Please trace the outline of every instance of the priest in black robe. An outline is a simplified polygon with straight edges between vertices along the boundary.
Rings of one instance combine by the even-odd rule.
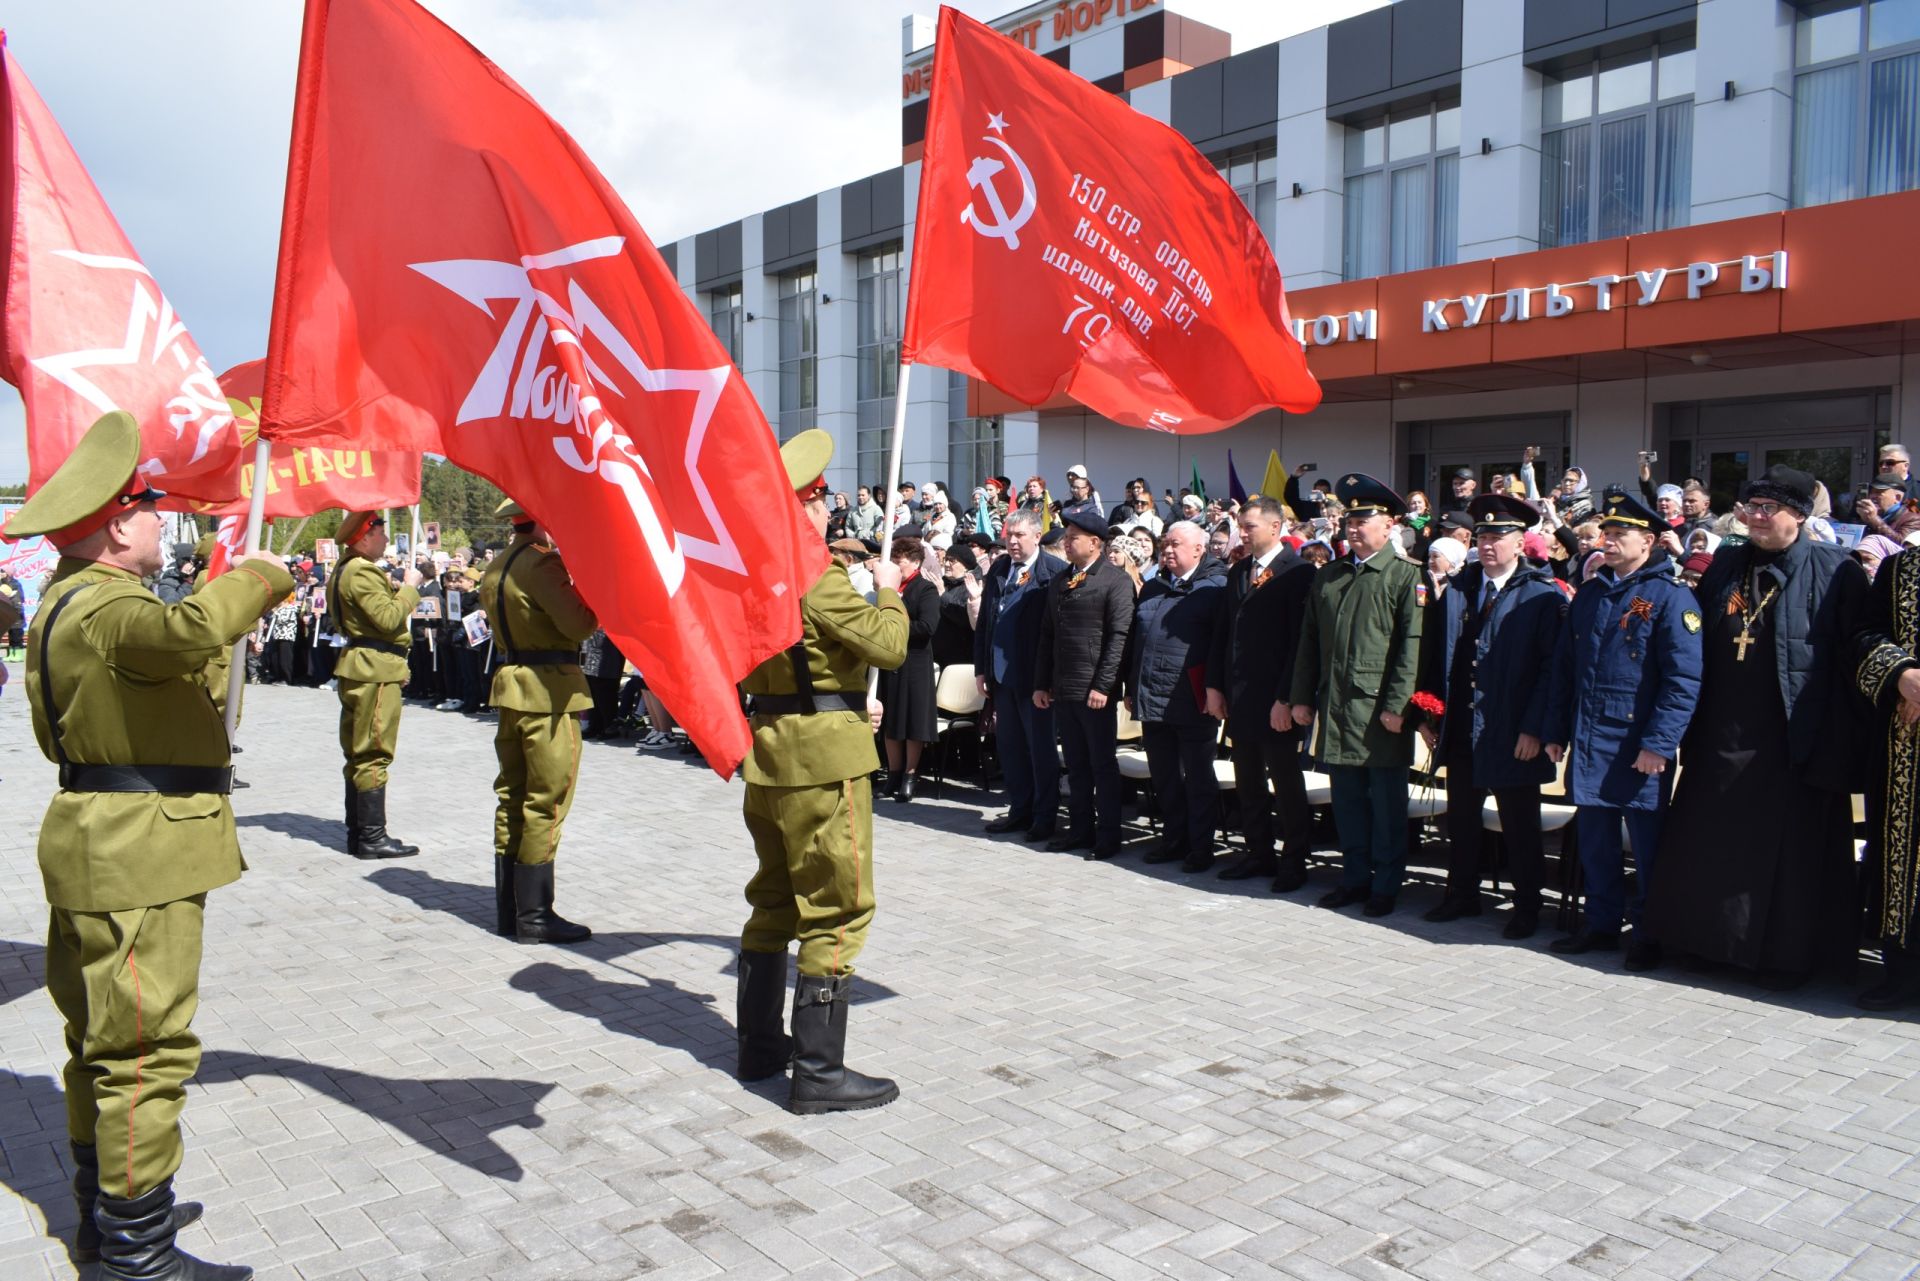
[[[1920,550],[1908,549],[1883,561],[1875,578],[1867,621],[1860,635],[1856,685],[1876,709],[1870,739],[1873,750],[1867,777],[1868,847],[1863,883],[1867,905],[1867,930],[1882,948],[1883,972],[1881,980],[1861,993],[1856,1002],[1867,1010],[1894,1010],[1920,1001],[1920,886],[1915,881],[1920,872]]]
[[[1751,541],[1719,550],[1697,587],[1704,663],[1700,703],[1681,747],[1680,773],[1647,912],[1647,927],[1664,948],[1747,971],[1765,987],[1790,988],[1821,968],[1846,969],[1856,954],[1858,910],[1849,797],[1862,778],[1857,751],[1868,707],[1854,688],[1856,638],[1864,622],[1872,584],[1842,546],[1813,542],[1804,527],[1813,507],[1815,480],[1797,469],[1775,467],[1742,489],[1741,502]]]

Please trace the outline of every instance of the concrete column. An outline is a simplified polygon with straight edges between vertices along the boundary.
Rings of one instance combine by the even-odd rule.
[[[1530,252],[1539,247],[1541,76],[1522,64],[1524,0],[1467,0],[1463,25],[1460,162],[1459,262]],[[1492,148],[1483,155],[1482,140]]]
[[[1270,229],[1276,260],[1288,289],[1300,289],[1342,281],[1343,153],[1344,127],[1326,119],[1327,28],[1321,27],[1280,42],[1276,136],[1277,180],[1275,226]],[[1303,194],[1292,195],[1296,183]]]
[[[1700,0],[1697,12],[1696,94],[1694,119],[1691,220],[1695,224],[1778,211],[1789,206],[1793,103],[1793,8],[1780,0]],[[1725,98],[1727,82],[1733,83],[1733,99]]]

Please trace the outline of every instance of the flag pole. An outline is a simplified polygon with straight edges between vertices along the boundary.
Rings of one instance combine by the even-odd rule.
[[[899,500],[898,493],[903,464],[903,453],[910,375],[913,365],[903,361],[898,368],[895,409],[889,453],[886,507],[884,511],[880,558],[883,563],[890,562],[894,527],[894,513]],[[869,698],[876,696],[879,680],[879,668],[870,671]],[[858,456],[856,439],[856,471]]]
[[[271,443],[265,435],[259,435],[256,441],[252,489],[249,506],[247,530],[242,559],[254,557],[260,552]],[[235,741],[241,696],[244,685],[246,646],[249,634],[236,641],[231,654],[225,710],[225,732],[230,745]]]

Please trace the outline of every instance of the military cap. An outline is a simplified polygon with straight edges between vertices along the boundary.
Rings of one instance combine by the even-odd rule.
[[[1743,485],[1739,497],[1743,503],[1755,498],[1777,502],[1794,510],[1803,516],[1811,515],[1817,481],[1810,474],[1790,467],[1776,465],[1768,468],[1761,478]],[[1878,488],[1882,479],[1892,482],[1887,487],[1904,489],[1904,482],[1895,476],[1876,478],[1874,487]]]
[[[870,554],[877,554],[877,547],[873,553],[869,553],[865,541],[861,539],[850,537],[843,537],[831,541],[827,545],[830,550],[859,556],[866,556]]]
[[[1343,507],[1347,518],[1358,518],[1379,515],[1397,517],[1406,514],[1406,502],[1389,487],[1373,477],[1358,473],[1348,473],[1341,478],[1335,487],[1335,496]]]
[[[213,553],[215,542],[215,535],[210,532],[201,535],[193,547],[193,554],[196,559],[204,561],[210,558]]]
[[[1605,493],[1598,519],[1601,525],[1615,525],[1655,532],[1668,528],[1666,521],[1619,486],[1612,486]]]
[[[827,489],[823,474],[833,455],[833,441],[830,434],[820,428],[810,428],[799,433],[781,445],[780,450],[789,482],[799,499],[804,502],[820,497]]]
[[[1061,520],[1064,525],[1097,536],[1103,540],[1108,537],[1109,527],[1106,518],[1089,509],[1083,509],[1062,516]]]
[[[1529,502],[1504,494],[1490,494],[1476,497],[1469,505],[1468,510],[1473,520],[1475,533],[1495,533],[1502,534],[1523,531],[1538,523],[1539,511]]]
[[[366,534],[373,525],[386,523],[384,513],[380,511],[367,511],[363,512],[349,512],[343,517],[336,532],[336,540],[343,547],[349,546]]]
[[[530,519],[515,499],[508,497],[497,505],[494,514],[512,521],[520,521]]]
[[[123,411],[115,411],[98,418],[48,480],[12,515],[3,532],[9,542],[40,534],[62,548],[86,538],[131,505],[165,497],[164,492],[154,489],[137,469],[141,433],[136,419]]]

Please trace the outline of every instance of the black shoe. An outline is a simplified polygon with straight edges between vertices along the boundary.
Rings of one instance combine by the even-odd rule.
[[[893,799],[904,803],[914,801],[916,775],[912,773],[904,773],[899,779],[891,793]]]
[[[1369,895],[1366,900],[1363,910],[1363,915],[1370,918],[1384,917],[1394,912],[1396,905],[1396,899],[1380,895]]]
[[[782,1074],[788,1069],[793,1056],[793,1042],[783,1028],[786,992],[787,952],[769,953],[742,950],[739,954],[736,1016],[737,1038],[736,1077],[742,1081],[756,1081]]]
[[[1539,922],[1537,910],[1515,909],[1502,931],[1503,938],[1510,940],[1523,940],[1532,937],[1537,930]]]
[[[1023,831],[1033,825],[1031,816],[1009,812],[1008,814],[984,824],[984,830],[989,833],[999,834],[1016,831]]]
[[[251,1281],[253,1270],[247,1266],[211,1264],[179,1251],[174,1244],[178,1223],[170,1178],[137,1198],[121,1199],[101,1193],[96,1200],[94,1216],[100,1239],[101,1277],[115,1281]]]
[[[495,862],[496,926],[495,933],[503,937],[513,938],[516,933],[516,916],[513,873],[515,859],[496,853]]]
[[[1189,855],[1185,845],[1164,841],[1144,857],[1143,862],[1155,865],[1185,860]]]
[[[1180,869],[1183,873],[1194,874],[1204,873],[1212,870],[1215,862],[1215,855],[1210,851],[1194,851],[1187,854],[1182,860]]]
[[[570,944],[586,941],[592,937],[591,928],[567,920],[553,911],[554,891],[554,863],[529,864],[516,862],[513,868],[513,884],[516,907],[515,942],[526,944]]]
[[[1283,858],[1273,878],[1271,888],[1272,892],[1280,894],[1290,893],[1301,888],[1307,884],[1309,878],[1304,860]]]
[[[1900,1009],[1920,1001],[1920,971],[1888,965],[1886,976],[1878,983],[1860,993],[1856,998],[1856,1005],[1861,1009],[1878,1012]]]
[[[1370,896],[1368,889],[1343,886],[1322,896],[1318,901],[1318,907],[1336,910],[1367,901]]]
[[[1236,856],[1219,872],[1219,880],[1234,881],[1259,877],[1273,877],[1279,872],[1279,864],[1270,852],[1263,855],[1244,853]]]
[[[1121,852],[1121,844],[1117,841],[1096,841],[1093,847],[1084,854],[1083,858],[1090,861],[1098,860],[1102,861],[1114,858]]]
[[[1624,969],[1631,972],[1646,972],[1658,968],[1663,960],[1663,950],[1656,940],[1639,938],[1637,935],[1629,940],[1623,964]]]
[[[386,824],[385,787],[354,793],[356,841],[350,851],[357,858],[368,860],[409,857],[419,853],[419,847],[399,841],[388,833]]]
[[[844,1066],[848,999],[852,976],[820,977],[801,975],[797,981],[792,1022],[794,1057],[788,1111],[806,1115],[877,1108],[895,1100],[900,1093],[894,1081],[867,1076]]]
[[[1045,842],[1045,849],[1051,852],[1091,849],[1095,843],[1094,837],[1090,834],[1082,836],[1066,833],[1054,837]]]
[[[1619,931],[1593,932],[1583,929],[1576,933],[1556,940],[1549,945],[1551,951],[1564,955],[1580,955],[1592,951],[1608,951],[1617,950],[1620,944]]]
[[[876,774],[873,785],[875,794],[890,799],[897,798],[902,776],[900,772],[889,771]]]
[[[1422,920],[1434,923],[1446,923],[1466,917],[1481,915],[1482,907],[1477,895],[1471,900],[1446,897],[1436,906],[1423,914]]]
[[[1055,836],[1056,828],[1055,824],[1050,822],[1036,824],[1029,828],[1023,836],[1023,840],[1030,844],[1039,844],[1049,841]]]
[[[99,1192],[97,1150],[96,1146],[70,1141],[70,1149],[76,1165],[73,1187],[77,1213],[75,1240],[69,1255],[77,1267],[97,1262],[101,1259],[100,1232],[95,1220],[95,1209]],[[176,1232],[201,1218],[204,1208],[199,1202],[176,1202],[173,1207],[173,1225]]]

